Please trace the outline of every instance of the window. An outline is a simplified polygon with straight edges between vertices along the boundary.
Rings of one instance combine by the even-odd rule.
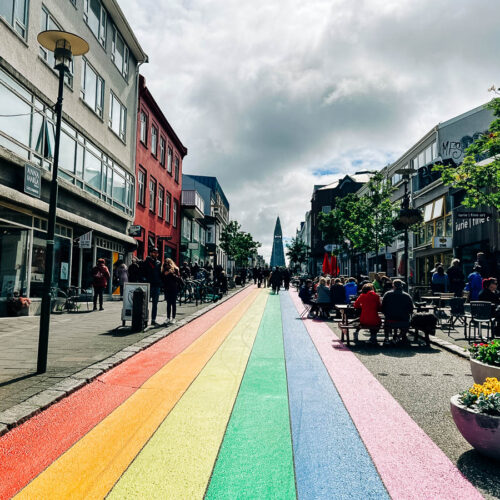
[[[111,58],[118,69],[124,78],[126,79],[128,78],[129,56],[129,50],[122,37],[115,26],[113,26],[113,34],[112,45]]]
[[[157,184],[155,179],[154,178],[150,178],[149,185],[149,208],[151,212],[155,213],[156,211],[156,186]]]
[[[140,139],[146,146],[147,144],[147,114],[142,111],[141,110],[140,117]]]
[[[160,163],[164,168],[165,166],[165,152],[166,142],[164,138],[162,137],[160,137]]]
[[[164,190],[163,186],[160,185],[158,191],[158,216],[161,218],[165,217],[164,216]]]
[[[103,116],[104,94],[104,81],[92,67],[86,59],[82,57],[82,86],[80,96],[85,103],[101,117]]]
[[[137,176],[138,184],[138,203],[139,203],[144,206],[145,204],[145,199],[146,177],[146,173],[144,170],[140,169],[139,168]]]
[[[126,140],[126,119],[127,111],[126,109],[114,94],[112,91],[110,95],[109,127],[118,135],[123,142],[127,141]]]
[[[61,31],[61,28],[50,14],[46,8],[42,6],[41,25],[41,31],[50,30],[57,30]],[[40,46],[40,55],[48,64],[54,70],[55,59],[54,61],[54,53]],[[73,61],[71,61],[70,72],[65,72],[64,78],[66,83],[71,87],[73,83]]]
[[[151,150],[152,154],[156,157],[157,155],[157,151],[158,133],[158,129],[153,125],[151,128]]]
[[[167,172],[171,174],[172,174],[172,150],[169,146],[168,148],[167,165]]]
[[[186,239],[190,241],[191,241],[191,228],[192,224],[191,220],[183,216],[182,221],[182,236]]]
[[[174,178],[176,182],[179,182],[179,159],[177,156],[175,159],[175,174]]]
[[[167,192],[166,201],[166,209],[165,218],[167,223],[170,223],[171,221],[171,194]]]
[[[27,35],[28,8],[29,4],[29,0],[0,0],[0,16],[4,17],[5,19],[15,30],[22,38],[26,39]]]
[[[115,200],[121,203],[126,204],[126,190],[125,175],[124,171],[122,176],[117,168],[113,174],[112,185],[112,195]]]
[[[174,228],[177,227],[177,218],[178,206],[178,202],[179,201],[175,200],[173,202],[173,211],[172,224]]]
[[[100,0],[84,0],[84,19],[87,24],[102,46],[105,47],[106,39],[107,19],[107,15],[106,11],[102,5]]]

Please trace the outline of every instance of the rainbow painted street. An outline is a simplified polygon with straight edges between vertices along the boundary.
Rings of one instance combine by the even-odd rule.
[[[324,322],[298,319],[302,308],[295,292],[270,293],[267,289],[248,288],[191,322],[0,438],[0,498],[40,499],[89,498],[233,499],[238,498],[277,499],[394,498],[471,499],[483,497],[440,449]]]

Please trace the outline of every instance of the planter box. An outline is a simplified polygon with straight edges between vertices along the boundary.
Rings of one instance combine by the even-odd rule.
[[[483,384],[487,379],[485,378],[494,377],[500,380],[500,366],[489,365],[470,358],[471,372],[475,383],[479,384]]]
[[[500,416],[487,415],[466,407],[459,402],[459,395],[456,395],[451,398],[450,403],[451,412],[456,425],[464,438],[479,452],[500,461]]]

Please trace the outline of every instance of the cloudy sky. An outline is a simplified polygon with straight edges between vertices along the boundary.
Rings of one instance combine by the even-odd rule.
[[[263,244],[261,253],[269,260],[275,219],[279,213],[285,237],[293,236],[308,207],[314,184],[327,184],[342,175],[365,169],[378,169],[395,159],[438,123],[480,105],[492,97],[486,90],[494,84],[500,86],[499,47],[500,2],[485,0],[319,0],[120,0],[120,5],[151,61],[142,68],[147,84],[189,152],[184,161],[184,172],[217,176],[231,204],[231,218],[235,218]]]

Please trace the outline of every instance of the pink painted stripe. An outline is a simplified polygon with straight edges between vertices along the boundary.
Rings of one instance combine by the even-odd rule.
[[[304,323],[370,455],[391,497],[395,499],[430,499],[470,500],[483,498],[476,488],[467,480],[442,451],[416,423],[350,350],[341,343],[339,339],[325,323],[306,319]],[[296,293],[291,292],[291,296],[298,311],[302,311],[302,305]]]

